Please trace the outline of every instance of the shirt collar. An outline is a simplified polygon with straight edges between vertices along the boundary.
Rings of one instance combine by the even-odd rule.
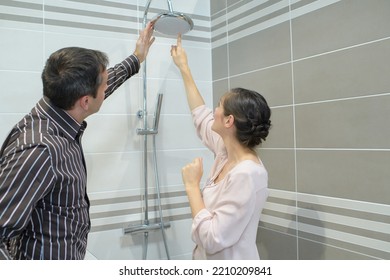
[[[56,106],[51,102],[49,98],[44,97],[37,103],[36,107],[39,111],[48,117],[51,121],[55,123],[58,128],[62,131],[65,136],[71,140],[75,140],[77,136],[80,138],[88,124],[84,121],[80,124],[71,116],[64,110]]]

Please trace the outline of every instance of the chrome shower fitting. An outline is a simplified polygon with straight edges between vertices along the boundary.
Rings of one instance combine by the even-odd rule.
[[[171,0],[168,0],[168,5],[169,11],[165,13],[161,13],[152,20],[155,21],[154,28],[157,32],[168,35],[172,35],[176,36],[180,34],[182,35],[192,30],[194,25],[192,19],[188,16],[182,13],[174,12],[172,6]]]
[[[170,227],[170,223],[163,221],[162,209],[160,193],[158,171],[157,164],[156,137],[158,130],[163,95],[160,93],[157,97],[153,127],[149,129],[147,121],[147,95],[146,58],[143,63],[143,109],[138,111],[137,115],[139,119],[143,119],[143,129],[137,128],[137,135],[143,135],[144,139],[144,149],[143,153],[144,163],[144,196],[145,210],[143,223],[139,225],[130,225],[124,229],[124,234],[130,234],[142,232],[144,236],[143,251],[143,259],[147,258],[148,237],[149,231],[154,230],[161,229],[164,244],[167,257],[167,259],[170,259],[165,232],[165,228]],[[187,16],[181,13],[174,12],[172,6],[172,2],[167,0],[169,11],[158,15],[153,19],[154,23],[154,28],[157,32],[168,35],[181,35],[193,29],[193,21]],[[150,224],[149,218],[148,193],[148,147],[147,143],[149,134],[153,136],[153,155],[156,190],[157,202],[159,216],[157,219],[157,223]],[[143,20],[143,28],[145,28],[147,23],[147,16],[151,1],[149,0],[146,5]]]

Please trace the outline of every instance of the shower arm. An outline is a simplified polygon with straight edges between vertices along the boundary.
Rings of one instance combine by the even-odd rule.
[[[152,1],[153,0],[148,0],[148,1],[145,7],[146,7],[144,13],[143,22],[143,26],[145,29],[147,21],[147,16],[150,5]],[[168,8],[170,13],[173,13],[173,8],[171,0],[167,0]]]
[[[147,16],[150,5],[152,1],[153,0],[148,0],[148,1],[145,7],[146,7],[144,13],[143,22],[143,26],[145,29],[147,21]],[[173,13],[173,8],[171,0],[167,0],[168,8],[170,13]]]
[[[172,13],[173,13],[173,9],[171,0],[167,0],[168,4],[169,12]]]

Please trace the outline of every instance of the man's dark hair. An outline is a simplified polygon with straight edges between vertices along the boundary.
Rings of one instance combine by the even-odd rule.
[[[83,96],[90,95],[95,98],[97,93],[98,88],[102,82],[102,72],[106,70],[108,63],[108,58],[106,54],[100,51],[76,47],[67,47],[59,50],[50,55],[42,72],[43,92],[44,96],[48,97],[54,105],[65,110],[71,109],[77,100]]]

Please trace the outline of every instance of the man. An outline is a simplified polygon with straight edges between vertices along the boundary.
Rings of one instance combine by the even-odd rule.
[[[86,167],[80,139],[86,127],[85,118],[97,112],[105,99],[126,80],[139,71],[140,65],[145,59],[154,40],[153,33],[153,23],[149,23],[139,35],[134,53],[112,68],[107,69],[108,59],[104,53],[98,51],[73,47],[61,49],[53,53],[47,61],[42,74],[43,90],[43,97],[30,112],[11,130],[0,151],[0,259],[84,259],[90,227],[89,209],[90,205],[86,189]]]

